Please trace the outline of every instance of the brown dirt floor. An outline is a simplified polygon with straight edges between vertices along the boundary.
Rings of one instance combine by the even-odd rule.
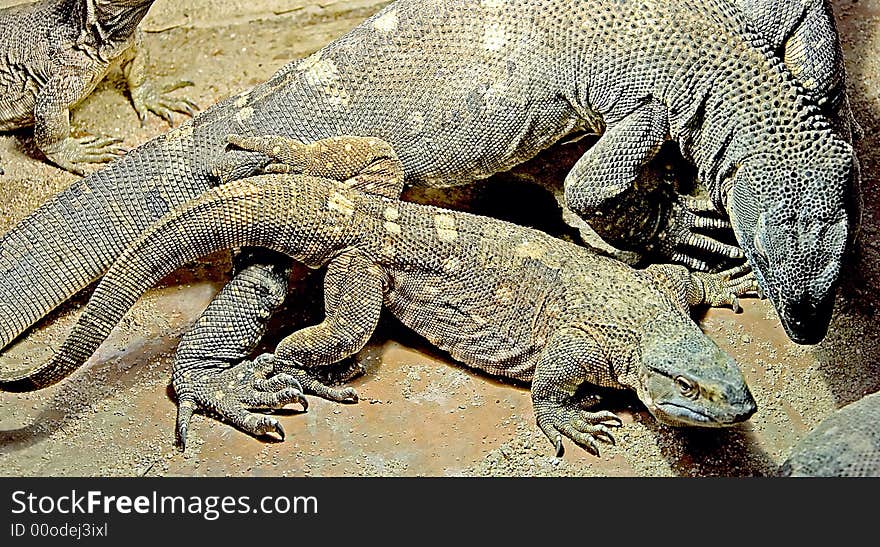
[[[553,459],[549,445],[535,426],[527,388],[503,383],[458,366],[387,317],[372,342],[357,358],[367,372],[353,382],[363,398],[357,405],[336,405],[312,397],[309,412],[283,411],[280,417],[289,437],[282,443],[254,439],[225,424],[200,416],[194,418],[185,455],[172,448],[175,405],[169,383],[172,353],[180,337],[227,278],[228,260],[223,256],[210,257],[167,278],[142,298],[85,368],[69,380],[36,394],[0,396],[0,474],[10,476],[80,476],[183,475],[187,476],[344,475],[745,476],[772,474],[795,442],[833,410],[880,388],[877,310],[880,267],[877,173],[880,162],[880,0],[834,2],[848,63],[851,99],[866,136],[858,147],[863,169],[865,210],[861,244],[845,276],[830,334],[818,347],[799,347],[788,341],[767,301],[743,300],[744,314],[714,309],[699,319],[706,332],[741,363],[760,409],[746,425],[723,431],[680,430],[659,425],[633,395],[611,397],[607,404],[625,420],[615,446],[606,447],[599,459],[571,446],[562,460]],[[162,83],[186,78],[197,84],[183,92],[203,107],[264,80],[288,60],[303,57],[358,23],[385,1],[199,0],[194,7],[158,0],[145,22],[153,76]],[[0,234],[76,177],[37,160],[29,130],[0,136],[0,156],[7,174],[0,179]],[[140,128],[117,70],[72,113],[76,130],[123,136],[132,147],[168,130],[156,117]],[[547,195],[506,175],[472,189],[474,208],[561,232],[558,213]],[[80,296],[52,315],[0,356],[0,367],[17,367],[44,359],[60,343],[85,299]],[[315,320],[321,295],[315,275],[295,287],[283,317],[273,328],[268,344],[292,328]],[[551,178],[564,172],[539,162],[525,172]],[[443,201],[445,197],[435,192],[413,197]],[[0,7],[19,2],[0,0]]]

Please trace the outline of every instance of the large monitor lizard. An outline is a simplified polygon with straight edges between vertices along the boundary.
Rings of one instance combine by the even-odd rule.
[[[808,434],[792,449],[789,457],[781,466],[780,475],[794,477],[880,477],[880,393],[873,393],[841,408],[830,415]]]
[[[359,351],[373,334],[383,305],[403,323],[460,362],[496,375],[531,382],[536,421],[561,456],[563,436],[598,454],[597,441],[612,441],[609,427],[620,423],[609,411],[589,412],[578,407],[578,391],[586,385],[632,389],[658,420],[675,426],[723,427],[745,421],[757,407],[736,362],[704,335],[688,314],[690,305],[736,305],[736,296],[756,287],[746,265],[725,274],[690,273],[684,266],[655,265],[641,271],[539,231],[488,217],[397,200],[403,186],[403,167],[388,144],[372,137],[337,137],[306,145],[280,137],[231,138],[234,144],[284,160],[279,166],[296,174],[270,174],[229,182],[164,215],[121,254],[97,287],[77,324],[52,361],[29,374],[0,381],[3,390],[30,390],[56,383],[87,360],[140,295],[160,278],[192,260],[218,250],[255,245],[281,252],[312,269],[327,267],[324,282],[325,318],[321,323],[295,332],[278,343],[275,353],[208,371],[200,360],[174,370],[174,385],[179,398],[181,442],[194,406],[210,409],[251,434],[284,433],[275,417],[248,412],[249,407],[278,407],[295,402],[305,403],[302,388],[335,400],[357,399],[353,389],[340,390],[319,384],[311,370],[341,361]],[[230,317],[218,317],[212,328],[224,329],[223,336],[210,336],[202,352],[224,356],[254,343]]]
[[[818,342],[826,331],[852,215],[847,205],[853,174],[853,151],[804,89],[729,1],[650,1],[637,4],[608,1],[571,2],[560,0],[411,1],[399,0],[304,61],[289,63],[267,82],[212,107],[188,123],[141,146],[48,201],[0,240],[0,345],[4,346],[61,302],[100,276],[129,242],[169,210],[218,184],[213,171],[230,132],[286,135],[308,142],[338,134],[376,135],[392,143],[400,155],[408,184],[461,185],[519,163],[575,131],[594,130],[603,134],[570,173],[564,190],[569,205],[591,221],[604,209],[629,209],[622,222],[596,222],[596,226],[643,226],[644,237],[662,232],[681,249],[699,247],[730,255],[739,251],[715,243],[699,231],[717,225],[717,219],[649,207],[632,192],[640,169],[664,140],[675,140],[697,168],[715,206],[731,214],[736,236],[792,340],[803,343]],[[285,292],[285,288],[247,282],[247,265],[232,283],[244,301],[258,300],[260,293]],[[250,156],[254,169],[266,159]],[[266,260],[253,268],[273,268]]]
[[[86,97],[116,64],[121,65],[133,105],[143,123],[150,111],[172,123],[173,111],[194,114],[195,104],[184,98],[175,98],[167,93],[192,83],[182,82],[158,87],[146,80],[148,60],[141,33],[137,27],[155,0],[41,0],[0,9],[0,132],[34,126],[34,142],[48,160],[60,167],[78,174],[84,174],[83,164],[109,162],[124,152],[118,138],[87,135],[76,137],[70,135],[69,110]]]

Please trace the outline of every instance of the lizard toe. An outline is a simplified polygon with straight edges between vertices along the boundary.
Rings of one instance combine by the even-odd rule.
[[[299,367],[294,363],[278,360],[274,365],[276,371],[283,371],[283,373],[297,380],[303,388],[303,392],[312,394],[334,402],[347,403],[354,403],[358,402],[359,398],[357,391],[352,387],[348,387],[340,389],[331,387],[321,380],[315,372]]]
[[[274,360],[261,358],[252,361],[244,361],[228,369],[210,369],[193,371],[175,381],[175,390],[179,395],[177,430],[177,445],[184,449],[190,420],[195,410],[202,410],[254,436],[262,436],[273,432],[283,438],[284,434],[280,424],[276,418],[251,411],[256,410],[277,410],[292,404],[299,404],[305,412],[308,406],[300,381],[291,375],[282,373],[271,375],[274,370]]]
[[[567,402],[536,401],[535,406],[536,417],[539,428],[556,447],[557,457],[561,457],[564,451],[561,444],[562,436],[566,437],[594,455],[599,456],[598,441],[610,444],[616,444],[610,428],[622,426],[622,421],[614,413],[607,411],[590,412],[584,411],[577,403]]]
[[[580,446],[595,456],[600,456],[600,453],[598,445],[596,441],[597,437],[591,432],[582,431],[570,423],[564,423],[559,426],[560,431],[567,437],[579,446]]]

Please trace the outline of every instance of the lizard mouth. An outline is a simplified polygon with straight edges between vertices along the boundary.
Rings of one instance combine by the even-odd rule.
[[[657,420],[667,425],[679,427],[687,426],[714,427],[718,428],[727,426],[727,424],[722,423],[706,414],[691,408],[670,402],[656,403],[656,408],[659,412],[653,413]]]

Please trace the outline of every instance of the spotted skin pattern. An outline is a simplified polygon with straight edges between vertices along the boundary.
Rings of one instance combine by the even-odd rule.
[[[137,27],[155,0],[41,0],[0,9],[0,100],[0,132],[33,126],[35,143],[50,162],[73,173],[84,174],[83,164],[110,162],[124,152],[119,138],[91,136],[74,137],[70,135],[69,110],[86,97],[115,65],[121,66],[134,107],[143,123],[150,111],[171,123],[173,111],[194,115],[196,105],[189,100],[168,95],[171,91],[193,84],[181,82],[165,86],[156,86],[147,80],[148,57],[143,45],[143,36]]]
[[[538,425],[562,455],[564,437],[598,455],[600,442],[614,442],[610,429],[622,424],[612,412],[582,410],[577,393],[584,384],[634,390],[657,420],[676,426],[726,427],[747,420],[757,408],[737,364],[704,335],[688,315],[691,305],[736,305],[737,296],[756,288],[746,266],[720,274],[690,273],[684,266],[656,265],[642,271],[544,233],[496,219],[401,201],[371,190],[379,172],[390,180],[379,188],[402,190],[402,169],[388,145],[374,138],[342,137],[307,145],[277,137],[232,137],[232,144],[262,153],[305,157],[272,174],[232,181],[208,192],[163,217],[122,254],[103,278],[74,329],[53,360],[30,373],[0,382],[4,390],[27,390],[55,383],[86,361],[143,291],[169,272],[198,257],[234,246],[261,246],[282,253],[312,269],[324,268],[325,320],[287,335],[270,354],[236,364],[228,363],[251,348],[254,329],[233,325],[220,337],[206,317],[194,332],[207,332],[199,350],[218,359],[217,364],[187,360],[185,343],[175,364],[174,384],[182,403],[177,432],[184,443],[189,416],[196,407],[211,410],[250,434],[284,433],[276,419],[247,412],[249,408],[272,408],[303,401],[302,388],[334,400],[357,400],[353,389],[338,390],[321,385],[313,372],[356,354],[372,336],[383,308],[459,362],[494,375],[532,382],[532,397]],[[311,161],[330,148],[351,158],[347,163]],[[278,305],[283,295],[265,295],[263,311]],[[206,366],[215,371],[204,382]]]
[[[614,241],[616,227],[626,226],[626,233],[665,234],[667,253],[683,261],[702,246],[728,257],[740,252],[693,234],[718,227],[718,213],[730,213],[737,239],[790,336],[798,342],[815,342],[825,333],[851,217],[846,202],[852,179],[853,151],[768,44],[731,2],[674,0],[640,2],[543,0],[425,1],[399,0],[308,58],[285,65],[268,81],[218,104],[190,122],[136,149],[53,198],[0,240],[0,341],[3,346],[68,297],[99,277],[128,244],[165,213],[220,182],[216,169],[230,133],[254,135],[279,134],[308,143],[340,134],[377,136],[392,144],[400,157],[407,184],[435,186],[462,185],[516,165],[564,138],[583,131],[602,133],[599,143],[587,152],[566,180],[563,198],[593,227],[609,226],[602,236]],[[687,159],[695,164],[711,199],[711,216],[706,202],[683,201],[675,208],[630,198],[641,166],[668,140],[676,141]],[[266,155],[242,152],[236,176],[255,173],[267,160]],[[233,293],[247,300],[276,289],[244,284]],[[596,221],[605,210],[614,212],[620,222]],[[235,313],[230,323],[251,321]]]
[[[831,6],[828,0],[732,0],[779,57],[783,59],[786,66],[828,116],[841,136],[848,140],[861,136],[861,130],[853,116],[846,92],[847,76],[843,55]]]

